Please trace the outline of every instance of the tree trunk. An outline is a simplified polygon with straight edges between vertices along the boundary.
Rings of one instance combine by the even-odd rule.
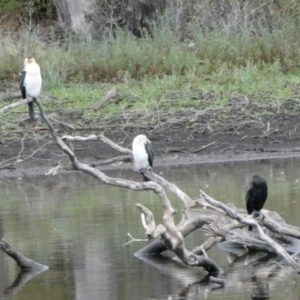
[[[69,28],[77,34],[90,34],[94,38],[100,37],[100,26],[104,23],[106,19],[104,14],[101,9],[101,7],[96,0],[52,0],[57,10],[58,20],[60,24],[63,28]]]
[[[165,0],[156,0],[152,1],[148,0],[128,0],[128,4],[125,18],[126,22],[125,29],[132,32],[135,36],[140,37],[143,35],[143,29],[145,29],[148,34],[152,37],[151,24],[156,16],[162,13],[165,8],[166,2]]]
[[[109,7],[105,7],[100,3],[95,0],[52,0],[56,8],[59,22],[63,28],[70,28],[75,34],[90,34],[94,38],[99,38],[101,35],[101,31],[109,24],[109,28],[115,28],[115,22],[125,30],[132,32],[135,36],[140,37],[143,35],[143,29],[145,29],[148,34],[152,36],[151,27],[151,23],[155,18],[159,14],[164,10],[166,0],[128,0],[126,11],[125,12],[125,7],[115,7],[111,4]],[[116,16],[117,11],[122,15]]]

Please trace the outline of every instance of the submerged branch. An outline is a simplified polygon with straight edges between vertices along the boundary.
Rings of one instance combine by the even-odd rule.
[[[39,263],[36,262],[26,257],[22,254],[13,248],[8,242],[3,239],[2,239],[0,243],[0,247],[3,252],[4,252],[16,261],[17,265],[23,270],[32,270],[43,271],[48,269],[48,267]]]

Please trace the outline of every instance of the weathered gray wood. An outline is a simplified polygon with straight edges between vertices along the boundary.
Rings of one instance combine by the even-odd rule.
[[[48,267],[39,263],[36,262],[26,257],[22,254],[13,248],[8,242],[3,239],[0,243],[0,247],[3,252],[4,252],[16,261],[17,265],[23,270],[31,270],[40,271],[40,272],[48,269]]]
[[[96,110],[100,108],[102,106],[108,101],[113,98],[116,97],[117,93],[116,91],[116,87],[113,87],[107,94],[94,104],[90,107],[95,110]]]
[[[276,253],[286,260],[299,274],[300,272],[300,265],[298,265],[294,259],[286,252],[284,248],[266,234],[259,225],[257,221],[253,219],[247,218],[239,214],[235,210],[220,202],[213,199],[202,191],[200,191],[200,196],[206,201],[212,205],[222,209],[226,212],[229,217],[240,222],[241,223],[246,225],[250,225],[256,228],[256,232],[257,231],[262,242],[264,242],[269,246],[274,249]],[[240,240],[243,240],[242,236]]]
[[[39,109],[41,118],[42,118],[48,127],[51,134],[58,147],[68,156],[73,168],[76,170],[81,171],[96,178],[105,184],[126,188],[136,191],[152,191],[158,196],[163,210],[163,225],[166,230],[161,231],[161,238],[168,249],[173,251],[181,261],[190,266],[201,266],[210,274],[217,276],[220,274],[220,270],[216,264],[211,259],[198,256],[185,248],[184,243],[184,238],[180,231],[174,223],[174,215],[176,211],[172,206],[162,185],[159,184],[153,181],[145,182],[136,182],[129,180],[109,177],[99,170],[82,163],[79,161],[73,151],[65,144],[63,140],[59,138],[52,124],[45,113],[41,102],[37,99],[36,103]],[[111,145],[114,149],[127,154],[131,154],[131,150],[123,148],[115,144],[103,135],[100,135],[101,140]],[[178,193],[179,196],[186,195],[183,193]],[[157,227],[162,228],[160,223]],[[69,139],[64,136],[64,140]],[[176,190],[174,186],[171,188]],[[222,280],[219,284],[223,284]]]
[[[105,15],[101,9],[100,3],[95,0],[53,0],[53,2],[56,7],[59,22],[62,28],[70,28],[74,33],[79,34],[87,35],[88,34],[95,38],[99,37],[100,33],[100,29],[103,23],[106,19]]]

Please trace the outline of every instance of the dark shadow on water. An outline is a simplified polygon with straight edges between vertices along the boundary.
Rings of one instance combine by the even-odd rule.
[[[16,278],[12,284],[6,288],[5,289],[3,294],[4,298],[5,299],[9,299],[14,295],[22,288],[31,280],[39,274],[46,270],[45,268],[45,270],[41,270],[37,271],[38,270],[25,271],[21,270],[18,274]]]
[[[260,252],[244,252],[243,249],[237,250],[233,253],[227,253],[230,261],[229,265],[224,268],[224,274],[220,276],[225,279],[227,283],[224,288],[210,282],[209,277],[205,273],[202,268],[191,268],[186,266],[175,259],[161,255],[147,256],[135,256],[140,260],[154,267],[167,276],[181,282],[181,287],[174,296],[172,295],[173,299],[187,299],[196,295],[202,296],[203,293],[210,293],[212,297],[215,293],[219,297],[228,291],[233,290],[237,293],[242,293],[246,290],[250,291],[248,299],[263,300],[270,299],[270,284],[274,285],[287,275],[286,272],[294,272],[289,268],[285,268],[280,261],[275,261],[276,256]]]
[[[252,277],[252,300],[263,300],[270,299],[269,286],[269,279],[258,279],[255,275],[253,276]]]

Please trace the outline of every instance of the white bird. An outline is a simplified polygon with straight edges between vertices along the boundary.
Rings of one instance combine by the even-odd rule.
[[[32,57],[27,57],[29,58],[25,58],[23,71],[20,73],[19,80],[20,87],[23,98],[24,99],[28,99],[26,98],[31,97],[33,101],[28,103],[29,112],[30,120],[35,121],[34,103],[32,102],[36,100],[40,93],[42,85],[42,78],[41,74],[40,67],[35,61],[36,60]]]
[[[150,180],[143,174],[148,169],[153,167],[154,154],[151,142],[149,141],[145,135],[139,135],[134,138],[132,146],[132,150],[135,168],[142,173],[145,182]]]

